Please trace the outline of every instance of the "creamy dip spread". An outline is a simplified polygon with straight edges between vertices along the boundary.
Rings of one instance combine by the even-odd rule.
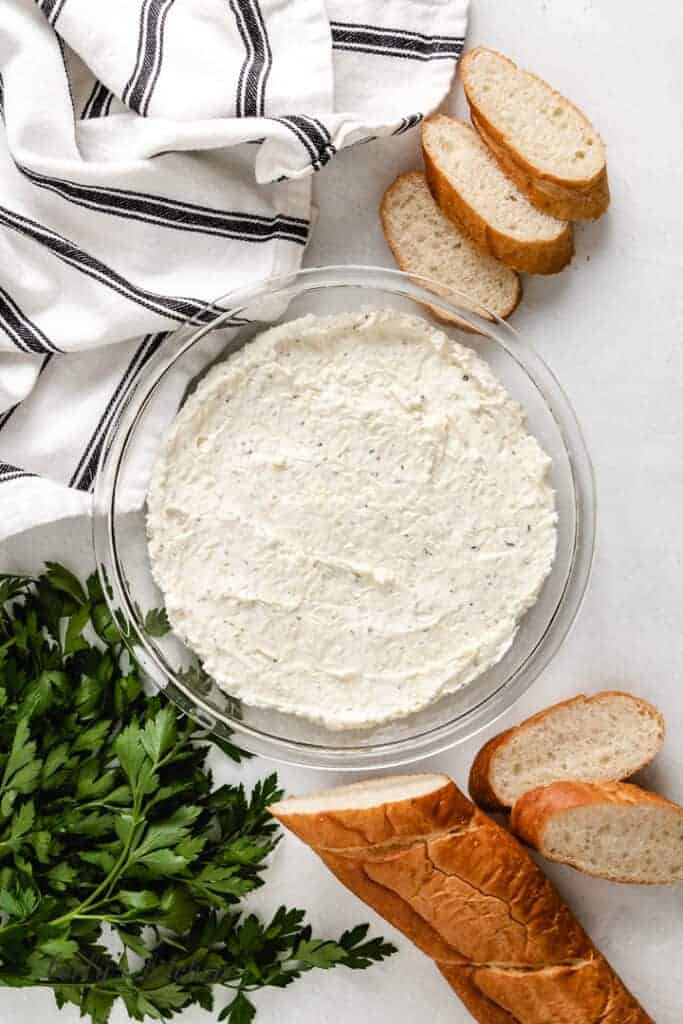
[[[548,457],[527,430],[524,413],[478,356],[423,319],[388,311],[321,317],[308,316],[268,330],[209,373],[176,417],[155,467],[148,499],[149,548],[154,575],[164,594],[171,627],[195,651],[220,687],[249,704],[300,714],[335,729],[367,726],[410,714],[471,680],[498,661],[512,644],[521,616],[535,601],[555,557],[557,519]]]

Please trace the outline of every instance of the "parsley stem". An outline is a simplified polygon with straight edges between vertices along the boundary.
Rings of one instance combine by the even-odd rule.
[[[84,910],[93,908],[107,902],[106,898],[98,901],[100,895],[109,891],[127,865],[130,855],[132,840],[140,824],[139,794],[136,798],[133,810],[133,820],[129,836],[117,861],[110,872],[92,894],[75,909],[51,922],[53,926],[64,924],[71,920],[82,917]]]
[[[123,849],[114,866],[106,877],[87,899],[72,911],[50,922],[55,926],[64,924],[73,919],[81,919],[85,916],[82,911],[95,909],[108,901],[108,897],[102,900],[97,900],[102,893],[108,894],[119,879],[128,865],[134,842],[137,843],[139,826],[144,823],[144,817],[142,813],[142,801],[144,794],[136,792],[131,816],[132,822],[129,834]],[[153,764],[153,774],[155,774],[177,755],[183,744],[184,740],[177,744],[162,758]]]

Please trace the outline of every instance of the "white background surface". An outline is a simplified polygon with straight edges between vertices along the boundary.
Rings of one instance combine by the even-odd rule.
[[[599,505],[598,547],[592,582],[580,619],[556,660],[527,695],[490,733],[549,703],[577,693],[618,686],[655,700],[666,714],[668,742],[645,781],[683,803],[683,467],[680,450],[683,443],[683,137],[680,130],[683,71],[680,48],[683,14],[678,0],[662,0],[655,5],[606,0],[473,0],[468,43],[493,45],[552,82],[589,113],[608,143],[612,205],[606,219],[577,229],[577,255],[571,268],[558,277],[527,279],[523,302],[512,321],[555,370],[576,407],[596,469]],[[428,960],[342,889],[309,852],[289,836],[281,845],[258,903],[265,912],[284,902],[307,906],[316,929],[331,935],[362,919],[395,941],[402,952],[386,964],[363,973],[343,971],[311,974],[284,993],[275,990],[257,997],[260,1023],[414,1024],[428,1017],[433,1024],[465,1024],[470,1018]],[[683,1018],[683,890],[620,886],[581,876],[567,868],[551,866],[547,869],[592,935],[658,1024],[679,1024]],[[419,164],[418,137],[416,133],[346,152],[317,177],[320,222],[307,255],[308,266],[342,261],[392,265],[378,226],[377,207],[382,191],[398,172]],[[88,526],[73,520],[20,537],[0,551],[0,568],[36,568],[45,557],[60,559],[83,572],[91,566]],[[48,992],[0,992],[0,1024],[78,1020],[75,1012],[58,1013]],[[462,786],[480,738],[424,764],[451,773]],[[307,791],[335,780],[327,774],[284,768],[280,779],[291,792]],[[243,769],[220,765],[220,777],[251,781],[273,767],[258,759]],[[184,1024],[203,1024],[216,1017],[190,1010]],[[120,1009],[112,1019],[121,1024],[126,1016]]]

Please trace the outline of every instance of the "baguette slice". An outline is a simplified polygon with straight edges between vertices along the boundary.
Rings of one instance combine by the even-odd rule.
[[[536,207],[561,220],[595,220],[606,211],[610,200],[608,183],[606,174],[594,188],[586,192],[570,191],[560,186],[533,176],[521,166],[515,163],[507,149],[486,132],[485,128],[473,112],[471,112],[472,123],[504,171]]]
[[[605,691],[590,697],[581,695],[543,710],[520,724],[492,738],[481,748],[472,765],[469,780],[470,795],[480,806],[493,810],[509,809],[526,791],[563,780],[595,782],[612,782],[628,778],[651,761],[662,746],[664,735],[664,721],[659,710],[646,701],[620,691]]]
[[[481,253],[467,235],[441,212],[430,192],[424,174],[420,171],[412,171],[399,176],[385,192],[380,209],[384,234],[399,267],[404,271],[436,279],[444,284],[443,290],[434,289],[435,293],[447,296],[450,289],[474,300],[475,310],[479,305],[502,318],[510,316],[521,298],[521,287],[518,275],[488,254]]]
[[[427,181],[436,200],[444,213],[467,233],[480,248],[515,270],[547,275],[560,271],[571,261],[574,251],[572,226],[537,209],[503,172],[483,141],[471,126],[444,115],[435,115],[424,122],[421,134]]]
[[[653,1023],[592,943],[540,869],[516,839],[472,805],[446,775],[421,774],[369,780],[306,797],[287,799],[269,808],[278,819],[311,847],[344,885],[406,935],[429,956],[479,1024],[645,1024]]]
[[[473,122],[505,171],[536,206],[562,219],[595,219],[604,213],[609,204],[605,146],[599,135],[581,111],[537,76],[522,70],[498,52],[484,48],[476,48],[465,55],[461,62],[461,75]]]
[[[510,824],[513,831],[549,859],[571,865],[583,872],[617,882],[643,884],[668,884],[683,881],[683,807],[634,785],[623,783],[604,784],[571,782],[559,782],[525,793],[513,807]]]

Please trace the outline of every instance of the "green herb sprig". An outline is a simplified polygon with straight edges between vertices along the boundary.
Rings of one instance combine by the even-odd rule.
[[[335,941],[313,937],[302,910],[281,907],[269,922],[239,911],[240,899],[263,883],[262,872],[280,836],[266,808],[281,795],[275,774],[263,779],[248,797],[242,785],[215,788],[205,762],[213,739],[159,696],[145,695],[136,664],[124,646],[95,575],[84,586],[64,567],[50,562],[41,576],[0,575],[0,986],[52,988],[59,1006],[72,1003],[95,1024],[107,1024],[114,1003],[121,998],[131,1019],[168,1019],[192,1004],[212,1011],[216,985],[231,991],[217,1018],[233,1024],[249,1024],[256,1012],[248,994],[265,986],[285,987],[307,970],[341,965],[361,970],[395,952],[383,939],[367,939],[368,925],[357,926]],[[146,617],[158,634],[167,628],[164,612],[152,611]],[[238,762],[244,753],[222,739],[219,747]]]

